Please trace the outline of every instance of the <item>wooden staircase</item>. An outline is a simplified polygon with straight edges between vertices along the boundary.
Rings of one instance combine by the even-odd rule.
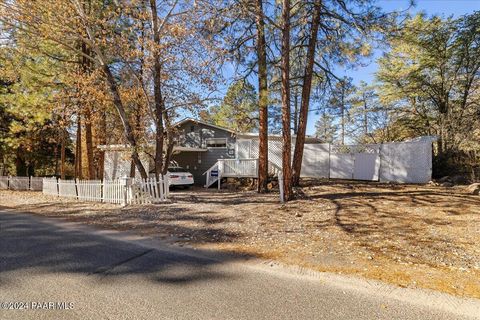
[[[206,183],[204,186],[205,188],[209,188],[211,186],[216,182],[219,180],[219,169],[218,171],[219,166],[219,162],[217,161],[216,163],[205,172],[204,171],[203,175],[206,175]]]

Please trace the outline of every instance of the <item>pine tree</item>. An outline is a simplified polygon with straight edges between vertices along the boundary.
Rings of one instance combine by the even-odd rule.
[[[338,127],[334,123],[334,119],[329,113],[323,112],[320,117],[315,124],[315,137],[321,140],[322,143],[333,143],[337,138],[337,133]]]

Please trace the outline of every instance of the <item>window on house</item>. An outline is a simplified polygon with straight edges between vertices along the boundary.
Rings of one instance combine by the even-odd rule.
[[[207,148],[226,148],[227,146],[227,139],[225,138],[208,138],[205,140],[205,144]]]
[[[195,128],[193,125],[190,127],[190,132],[194,132]]]

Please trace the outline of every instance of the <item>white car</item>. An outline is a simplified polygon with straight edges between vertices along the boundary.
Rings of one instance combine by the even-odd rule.
[[[192,174],[183,168],[181,167],[169,167],[168,169],[169,183],[170,186],[180,186],[189,187],[193,185],[194,183],[194,179]]]

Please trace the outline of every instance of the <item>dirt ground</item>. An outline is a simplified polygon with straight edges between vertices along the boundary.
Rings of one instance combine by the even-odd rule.
[[[31,192],[0,191],[0,206],[51,216],[60,216],[105,228],[134,231],[144,235],[158,237],[170,243],[241,253],[256,257],[276,260],[288,264],[299,265],[316,270],[355,275],[384,281],[407,287],[419,287],[443,291],[457,295],[480,298],[480,196],[466,194],[463,187],[448,188],[432,186],[378,184],[374,183],[311,181],[304,184],[298,199],[285,205],[279,203],[277,194],[259,195],[253,192],[236,192],[198,189],[172,192],[172,203],[155,205],[121,207],[105,204],[84,203],[45,196]]]

